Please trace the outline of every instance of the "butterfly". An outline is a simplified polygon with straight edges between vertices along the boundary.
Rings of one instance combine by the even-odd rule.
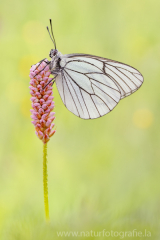
[[[49,34],[52,41],[54,45],[55,49],[51,49],[49,56],[51,59],[51,61],[44,59],[40,61],[38,67],[44,60],[49,66],[51,73],[54,77],[51,81],[55,82],[62,100],[67,109],[77,116],[83,119],[93,119],[101,117],[110,112],[116,107],[120,100],[130,95],[139,89],[143,82],[143,76],[139,71],[132,67],[126,64],[120,62],[105,58],[87,54],[76,54],[78,53],[62,55],[57,49],[52,27],[52,22],[50,18],[51,34],[48,27],[47,28]]]

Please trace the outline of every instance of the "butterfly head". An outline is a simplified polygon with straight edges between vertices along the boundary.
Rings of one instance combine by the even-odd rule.
[[[52,58],[57,55],[58,51],[57,49],[51,49],[50,54],[49,52],[49,57]]]

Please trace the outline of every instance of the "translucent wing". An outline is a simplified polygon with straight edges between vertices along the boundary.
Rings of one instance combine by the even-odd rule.
[[[100,117],[110,112],[118,103],[120,99],[124,97],[129,95],[138,89],[142,83],[143,79],[142,75],[136,70],[130,66],[107,59],[94,56],[90,55],[80,54],[72,54],[68,55],[64,55],[60,63],[61,69],[61,74],[58,75],[56,79],[56,84],[62,100],[66,107],[73,113],[77,116],[84,119],[92,119]]]

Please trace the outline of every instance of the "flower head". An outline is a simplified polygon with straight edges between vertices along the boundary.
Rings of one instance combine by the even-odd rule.
[[[32,95],[31,99],[32,103],[32,108],[34,108],[30,110],[32,114],[31,117],[33,120],[32,122],[35,127],[36,133],[36,135],[44,142],[42,143],[47,143],[52,135],[57,131],[53,130],[54,124],[52,123],[55,118],[53,110],[54,106],[53,98],[52,93],[52,78],[49,78],[51,72],[49,71],[49,67],[47,63],[47,58],[46,60],[39,64],[39,63],[32,66],[30,70],[30,87],[29,85],[30,90],[30,94]]]

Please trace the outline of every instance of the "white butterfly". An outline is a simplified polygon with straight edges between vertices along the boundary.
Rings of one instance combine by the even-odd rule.
[[[139,89],[143,82],[143,76],[139,71],[132,67],[128,65],[119,62],[104,58],[86,54],[71,54],[63,55],[57,50],[52,28],[51,18],[50,21],[52,37],[47,26],[47,29],[54,44],[55,49],[51,49],[49,56],[51,57],[51,61],[46,62],[49,65],[51,72],[54,76],[53,81],[55,81],[60,95],[63,102],[67,109],[77,116],[84,119],[93,119],[98,118],[108,113],[113,110],[120,100],[128,96],[133,93]],[[40,63],[44,61],[44,58]]]

